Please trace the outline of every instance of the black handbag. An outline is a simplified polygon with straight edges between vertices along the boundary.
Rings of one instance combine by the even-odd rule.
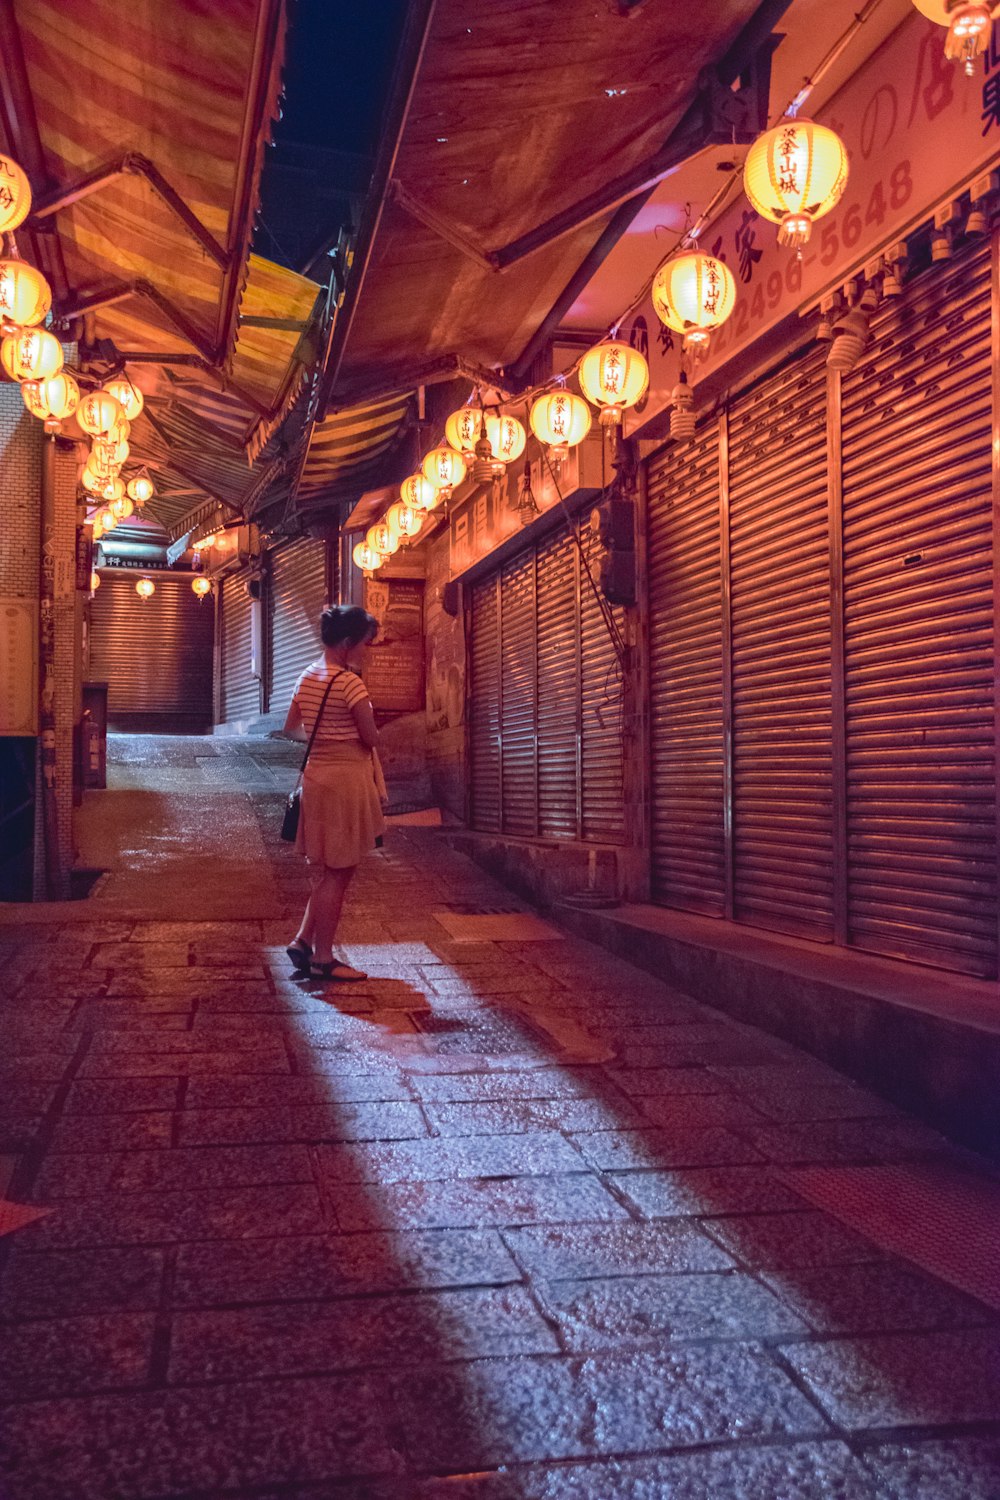
[[[281,840],[295,843],[301,814],[302,779],[325,708],[329,694],[335,680],[341,674],[337,672],[330,680],[325,691],[318,714],[308,741],[306,751],[302,761],[296,785],[288,797],[283,816],[281,830]]]

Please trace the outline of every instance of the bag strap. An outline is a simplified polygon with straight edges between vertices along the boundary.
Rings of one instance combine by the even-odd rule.
[[[325,690],[317,716],[307,744],[306,750],[299,771],[298,783],[301,783],[302,777],[317,734],[331,689],[338,677],[342,674],[342,670],[338,670],[330,679]]]

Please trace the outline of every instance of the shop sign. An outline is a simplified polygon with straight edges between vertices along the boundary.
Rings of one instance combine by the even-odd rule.
[[[422,580],[402,579],[379,579],[375,577],[365,582],[365,607],[379,622],[379,635],[365,655],[364,679],[374,708],[383,712],[404,713],[423,710],[425,700],[424,675],[423,612],[424,584]]]
[[[38,607],[34,601],[12,598],[0,599],[0,736],[30,736],[37,733],[38,686],[37,673]]]
[[[838,209],[816,223],[801,260],[777,243],[775,226],[757,215],[743,194],[702,234],[701,246],[727,263],[737,280],[738,302],[732,317],[713,337],[707,358],[694,369],[696,384],[789,315],[813,306],[855,270],[901,239],[1000,156],[1000,39],[997,28],[972,80],[944,56],[941,29],[914,12],[814,118],[836,130],[847,146],[851,176]],[[623,324],[621,334],[636,343],[648,330],[657,330],[648,350],[651,377],[648,416],[666,408],[679,375],[679,340],[659,323],[648,299],[637,315]]]

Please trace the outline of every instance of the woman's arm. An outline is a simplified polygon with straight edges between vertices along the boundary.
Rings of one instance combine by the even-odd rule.
[[[366,696],[350,707],[362,745],[369,749],[374,749],[379,741],[379,734],[375,723],[374,712],[370,699]]]
[[[298,703],[293,699],[288,712],[282,733],[291,739],[305,740],[302,716]]]

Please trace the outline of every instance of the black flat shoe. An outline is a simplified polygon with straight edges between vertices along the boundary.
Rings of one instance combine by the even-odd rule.
[[[312,948],[302,940],[298,940],[287,946],[286,952],[296,972],[309,972],[312,956]]]
[[[334,960],[329,963],[311,965],[310,972],[312,978],[324,980],[336,980],[344,982],[360,982],[368,977],[365,972],[356,969],[342,962]]]

